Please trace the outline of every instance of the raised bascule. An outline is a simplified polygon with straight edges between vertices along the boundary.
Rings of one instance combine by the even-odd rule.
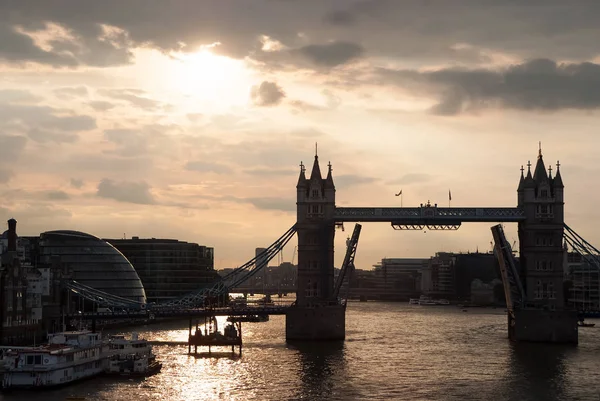
[[[323,178],[316,153],[309,177],[302,162],[297,185],[297,210],[296,223],[264,251],[213,284],[178,299],[159,304],[144,304],[106,293],[68,279],[64,284],[67,289],[100,306],[107,306],[123,312],[110,312],[111,318],[184,316],[189,317],[224,315],[229,316],[286,314],[286,340],[341,340],[345,338],[345,302],[340,295],[342,284],[353,268],[362,222],[388,222],[396,230],[457,230],[463,223],[518,223],[520,261],[516,261],[501,224],[491,226],[507,304],[508,336],[513,341],[578,343],[577,311],[567,308],[564,280],[567,245],[580,254],[585,262],[600,272],[600,252],[564,223],[564,187],[558,162],[554,177],[551,166],[547,172],[540,149],[533,173],[528,162],[526,175],[523,166],[517,192],[517,207],[447,208],[428,203],[415,207],[335,207],[336,191],[330,162],[326,174]],[[297,297],[293,306],[223,307],[231,290],[238,287],[266,266],[297,233],[298,241]],[[347,222],[357,222],[353,233],[347,242],[346,254],[338,276],[334,278],[334,241],[336,228]],[[71,316],[80,319],[106,319],[106,314],[93,312]]]
[[[427,204],[411,208],[335,207],[335,187],[330,163],[325,180],[321,177],[318,155],[315,155],[310,177],[306,177],[305,167],[301,164],[297,190],[298,275],[297,302],[287,313],[286,334],[287,340],[320,340],[341,339],[345,338],[345,305],[338,300],[334,293],[334,240],[336,224],[346,222],[388,222],[398,230],[456,230],[464,222],[507,222],[518,223],[520,251],[520,265],[516,265],[512,251],[504,236],[501,224],[491,228],[496,245],[496,253],[500,262],[507,300],[509,338],[516,341],[530,341],[578,343],[577,312],[566,307],[563,285],[565,250],[563,245],[564,215],[564,187],[558,162],[554,178],[550,167],[547,173],[540,148],[533,175],[529,162],[526,176],[522,167],[516,207],[484,208],[448,208]]]

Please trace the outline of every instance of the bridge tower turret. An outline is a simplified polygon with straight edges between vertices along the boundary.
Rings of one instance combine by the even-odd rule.
[[[286,318],[286,338],[290,340],[310,340],[343,339],[345,335],[345,310],[333,297],[334,278],[335,196],[335,187],[332,175],[332,167],[329,162],[327,176],[323,180],[320,169],[318,154],[315,155],[310,177],[306,177],[304,168],[302,164],[297,186],[297,204],[298,268],[296,305],[288,311]]]
[[[297,303],[302,306],[309,305],[315,301],[329,301],[333,290],[334,264],[334,243],[335,225],[333,219],[335,208],[335,190],[330,164],[327,178],[323,180],[320,169],[318,155],[315,156],[310,177],[306,179],[302,170],[298,182],[297,214],[298,258]]]
[[[519,314],[526,317],[516,319],[517,329],[515,333],[517,340],[572,342],[577,342],[576,316],[566,306],[566,296],[563,285],[564,275],[563,265],[565,258],[563,244],[564,214],[564,200],[563,195],[564,187],[558,166],[556,176],[552,179],[552,168],[546,171],[540,146],[539,152],[533,175],[532,176],[529,162],[527,177],[521,178],[518,190],[518,206],[525,211],[525,220],[518,223],[518,232],[520,247],[520,272],[526,295],[523,307]]]

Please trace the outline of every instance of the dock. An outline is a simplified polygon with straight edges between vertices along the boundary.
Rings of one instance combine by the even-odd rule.
[[[188,348],[188,354],[192,354],[191,347],[194,346],[194,355],[198,356],[198,347],[208,347],[208,352],[211,356],[212,347],[231,347],[231,352],[235,354],[235,347],[239,347],[239,355],[242,356],[242,327],[241,322],[233,322],[226,325],[222,334],[218,329],[217,322],[214,316],[209,318],[204,318],[203,326],[205,330],[197,319],[195,325],[195,330],[192,334],[193,322],[190,318],[189,325]]]

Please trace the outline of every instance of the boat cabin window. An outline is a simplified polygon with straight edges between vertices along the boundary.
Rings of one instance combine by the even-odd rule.
[[[27,355],[26,360],[26,364],[29,365],[38,364],[42,364],[42,355]]]

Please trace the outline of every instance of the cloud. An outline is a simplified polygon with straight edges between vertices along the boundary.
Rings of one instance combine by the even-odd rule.
[[[113,153],[126,157],[143,155],[148,153],[148,137],[151,133],[147,135],[143,132],[131,129],[113,129],[104,131],[104,135],[107,140],[117,145],[115,151]]]
[[[371,183],[372,183],[378,180],[372,177],[363,176],[359,175],[348,174],[344,175],[334,176],[334,182],[337,187],[347,187]]]
[[[328,108],[333,109],[337,109],[342,103],[342,99],[338,96],[332,91],[328,89],[325,89],[321,92],[326,99],[326,101]]]
[[[303,112],[320,111],[333,110],[338,108],[341,104],[341,98],[336,95],[331,91],[326,89],[321,92],[325,99],[325,105],[321,105],[315,104],[300,100],[291,100],[289,103],[292,107],[298,110]]]
[[[0,167],[0,183],[5,183],[9,181],[14,175],[13,171],[5,168]]]
[[[43,143],[51,142],[60,143],[72,143],[78,140],[78,135],[71,132],[51,131],[35,128],[28,132],[28,137],[36,142]]]
[[[33,62],[52,65],[56,67],[67,66],[75,66],[78,64],[76,59],[70,55],[62,54],[56,52],[44,50],[37,46],[31,37],[17,31],[16,26],[8,23],[2,17],[0,20],[0,60],[21,64],[25,62]],[[3,2],[0,6],[0,16],[4,13],[9,13],[11,9],[3,9],[7,6]]]
[[[146,182],[129,182],[125,181],[121,182],[117,182],[107,179],[103,179],[98,186],[96,195],[99,197],[117,200],[117,201],[138,204],[154,204],[156,203],[154,198],[150,191],[151,187]]]
[[[39,97],[26,90],[12,89],[6,89],[4,90],[0,90],[0,102],[13,103],[34,103],[38,102],[43,99]]]
[[[98,90],[98,94],[107,97],[114,99],[126,101],[131,105],[143,109],[150,110],[154,110],[161,106],[161,102],[145,97],[139,95],[146,93],[140,90],[132,89],[102,89]]]
[[[70,181],[70,185],[75,188],[77,189],[81,189],[83,186],[84,185],[84,181],[80,179],[71,178]]]
[[[241,198],[241,200],[249,203],[259,209],[268,210],[275,210],[287,212],[291,212],[296,211],[296,200],[292,199],[288,199],[272,197],[256,197],[252,198]]]
[[[90,107],[97,111],[104,112],[102,111],[107,111],[117,106],[115,104],[105,101],[92,101],[87,103]]]
[[[313,138],[322,137],[326,135],[326,134],[316,129],[310,128],[312,129],[297,130],[290,132],[290,135],[295,137],[306,138]]]
[[[293,72],[299,69],[313,70],[322,73],[330,73],[332,69],[343,66],[361,58],[367,53],[363,46],[356,43],[345,41],[333,41],[328,43],[318,43],[306,44],[295,47],[285,47],[272,51],[258,51],[253,54],[252,58],[263,64],[267,70],[281,70],[289,72]]]
[[[186,170],[191,171],[210,173],[221,174],[227,174],[232,172],[231,168],[225,165],[221,164],[202,161],[190,161],[186,163],[185,168]]]
[[[286,95],[282,88],[278,84],[274,82],[263,81],[260,85],[252,87],[250,97],[254,104],[258,106],[274,106],[280,103]]]
[[[44,197],[49,200],[66,200],[70,199],[70,197],[66,192],[58,190],[52,190],[54,191],[49,191],[44,194]]]
[[[193,123],[199,122],[204,116],[203,114],[199,113],[189,113],[185,115],[189,121]]]
[[[88,89],[84,86],[80,86],[76,87],[68,87],[58,88],[52,91],[59,98],[68,100],[79,97],[84,97],[88,95]]]
[[[0,162],[13,162],[17,160],[20,156],[25,148],[28,139],[22,136],[10,135],[0,135]]]
[[[409,173],[397,179],[388,181],[387,180],[386,184],[395,185],[407,185],[421,183],[431,181],[433,177],[431,175],[422,173]]]
[[[327,108],[319,105],[314,104],[300,100],[293,100],[289,102],[290,104],[293,108],[303,112],[320,111],[321,111],[327,110]]]
[[[203,195],[196,196],[200,198],[223,202],[229,202],[253,205],[255,208],[263,210],[274,210],[278,211],[291,212],[296,210],[296,200],[292,199],[275,197],[249,197],[223,196],[209,195],[203,194]]]
[[[343,42],[334,42],[326,44],[313,44],[302,47],[297,50],[297,52],[308,59],[317,66],[334,67],[344,64],[363,55],[364,51],[363,47],[355,43]]]
[[[114,149],[103,151],[107,154],[113,154],[129,158],[134,157],[144,157],[144,156],[156,158],[162,156],[167,156],[170,160],[173,156],[173,153],[179,144],[180,136],[168,133],[171,131],[179,131],[179,127],[156,124],[149,124],[143,126],[138,129],[110,129],[104,131],[104,137],[114,145]]]
[[[243,173],[256,176],[267,176],[265,177],[274,176],[284,176],[297,174],[298,170],[293,169],[279,168],[263,168],[257,167],[259,168],[245,169]]]
[[[325,15],[324,20],[329,23],[334,25],[345,26],[353,26],[356,22],[356,18],[354,14],[347,10],[337,10],[329,13]]]
[[[73,171],[100,174],[105,174],[109,172],[116,174],[131,176],[132,175],[145,175],[152,169],[154,162],[152,158],[147,156],[127,157],[118,156],[107,154],[98,154],[98,152],[91,150],[79,152],[71,155],[67,158],[54,166],[56,170],[61,172],[66,171],[72,172]]]
[[[27,9],[26,5],[21,11],[18,4],[0,4],[0,15],[4,14],[8,16],[0,19],[0,59],[16,64],[31,63],[46,64],[55,67],[75,67],[79,65],[85,65],[101,67],[125,64],[131,62],[132,54],[129,48],[131,44],[125,31],[105,24],[99,20],[90,24],[80,23],[84,16],[80,15],[65,23],[58,22],[57,14],[72,7],[66,4],[62,5],[43,3],[27,5],[38,9]],[[79,11],[94,13],[93,9]],[[54,10],[45,8],[49,6]]]
[[[196,51],[200,46],[220,42],[213,51],[242,60],[262,47],[261,38],[267,36],[291,49],[304,48],[306,55],[322,65],[337,65],[348,57],[346,52],[329,55],[318,48],[317,38],[335,39],[338,43],[358,43],[374,57],[397,57],[408,62],[444,62],[463,61],[478,62],[478,53],[456,49],[457,44],[467,44],[476,49],[484,49],[527,57],[547,57],[564,60],[585,60],[596,56],[600,11],[595,2],[582,2],[575,11],[569,2],[558,0],[546,0],[542,8],[535,4],[510,1],[500,3],[492,1],[409,1],[379,0],[355,1],[288,1],[254,0],[252,8],[232,7],[230,2],[211,0],[185,1],[167,5],[163,2],[104,0],[101,7],[94,2],[31,0],[29,1],[0,1],[0,57],[13,63],[36,62],[57,66],[75,67],[82,65],[110,66],[131,62],[133,48],[156,48],[166,53],[179,50]]]
[[[588,62],[559,64],[549,59],[537,59],[520,64],[513,65],[503,70],[479,69],[462,69],[452,68],[423,72],[411,70],[379,70],[380,83],[394,83],[416,94],[435,96],[438,102],[431,110],[434,114],[452,115],[489,108],[507,108],[511,109],[553,111],[564,109],[600,109],[600,65]]]
[[[96,128],[96,120],[89,116],[72,114],[68,116],[65,110],[59,110],[45,106],[23,105],[19,104],[3,103],[0,102],[0,128],[3,124],[12,123],[18,123],[26,126],[30,128],[40,128],[46,130],[59,130],[75,132],[76,131],[86,131]]]

